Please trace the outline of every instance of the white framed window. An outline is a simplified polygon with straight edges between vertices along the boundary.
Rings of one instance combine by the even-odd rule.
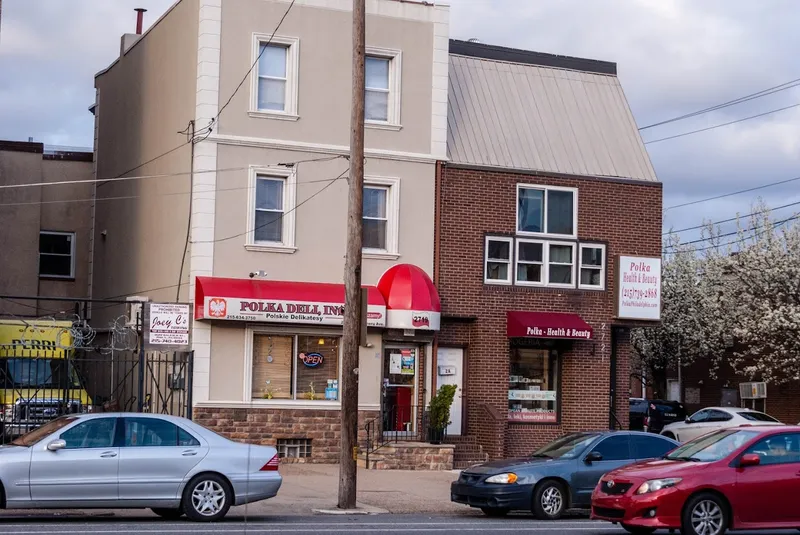
[[[286,120],[297,120],[299,52],[299,39],[275,36],[270,41],[270,35],[262,34],[254,34],[254,45],[252,62],[258,62],[253,70],[250,111],[250,116]]]
[[[573,243],[555,242],[547,242],[547,284],[550,286],[575,288],[575,255],[577,244]]]
[[[379,128],[393,130],[400,130],[401,76],[402,69],[401,62],[402,54],[399,50],[395,50],[371,47],[367,47],[365,61],[365,126],[371,128]]]
[[[262,168],[252,167],[250,171],[249,190],[248,230],[246,244],[248,250],[271,252],[295,252],[295,215],[296,177],[294,169],[278,168]]]
[[[488,284],[511,284],[512,280],[512,269],[513,263],[512,258],[513,238],[509,237],[487,236],[485,240],[485,267],[484,282]]]
[[[394,259],[399,258],[399,180],[395,178],[377,177],[366,177],[363,192],[363,256],[369,258]]]
[[[522,285],[543,285],[545,282],[545,267],[546,243],[541,241],[517,239],[516,242],[516,256],[515,283]]]
[[[523,235],[534,235],[577,238],[577,219],[578,191],[574,188],[569,188],[523,184],[517,184],[517,233]]]
[[[46,278],[75,279],[75,232],[40,231],[39,238],[39,277]]]
[[[579,266],[579,288],[584,289],[590,289],[603,290],[605,287],[606,270],[605,265],[606,260],[605,253],[606,249],[605,245],[599,244],[580,244]]]

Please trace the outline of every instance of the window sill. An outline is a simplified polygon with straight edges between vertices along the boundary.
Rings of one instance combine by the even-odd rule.
[[[385,122],[369,121],[364,121],[365,128],[372,129],[394,131],[399,131],[402,129],[402,125]]]
[[[605,288],[601,286],[592,286],[580,285],[578,288],[579,290],[592,291],[596,292],[605,291]]]
[[[362,258],[368,259],[391,260],[396,260],[400,258],[399,254],[382,251],[366,250],[362,250]]]
[[[510,281],[503,281],[497,280],[485,279],[484,282],[485,285],[496,286],[512,286],[512,282]]]
[[[39,275],[40,280],[56,281],[69,282],[73,282],[76,280],[74,276],[69,276],[47,275]],[[69,300],[69,297],[64,299]]]
[[[296,252],[297,248],[292,246],[287,246],[276,244],[277,245],[257,244],[246,244],[245,247],[246,250],[254,252],[265,252],[276,253],[291,254]]]
[[[252,110],[248,112],[249,116],[253,118],[266,119],[271,119],[287,121],[299,121],[299,116],[295,114],[277,112],[259,111]]]
[[[526,239],[534,239],[551,240],[569,242],[576,241],[578,240],[577,233],[568,235],[561,234],[541,233],[517,230],[516,236]]]
[[[225,400],[226,401],[207,401],[195,403],[195,407],[204,408],[267,408],[309,410],[319,409],[326,410],[340,410],[341,406],[339,401],[305,400],[254,400],[250,402]],[[359,403],[358,411],[376,411],[380,409],[380,404]]]

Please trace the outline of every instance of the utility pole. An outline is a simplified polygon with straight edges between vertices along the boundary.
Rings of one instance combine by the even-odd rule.
[[[361,318],[361,289],[364,152],[365,30],[365,0],[353,0],[353,27],[352,31],[353,51],[350,157],[346,257],[344,274],[345,288],[345,305],[343,331],[343,347],[340,461],[338,504],[339,509],[354,509],[356,505],[357,473],[356,458],[358,422],[358,370]]]

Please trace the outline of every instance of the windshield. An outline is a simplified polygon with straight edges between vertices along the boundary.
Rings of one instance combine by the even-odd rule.
[[[738,449],[748,441],[759,434],[755,431],[744,431],[743,430],[723,430],[703,436],[693,440],[674,450],[663,458],[664,459],[701,462],[713,462],[723,459]]]
[[[11,442],[10,444],[27,447],[33,446],[44,438],[71,423],[75,421],[77,418],[73,416],[68,416],[66,417],[61,417],[51,421],[44,425],[26,434],[19,437]]]
[[[567,435],[553,441],[534,452],[531,456],[536,457],[561,458],[573,458],[579,455],[598,435],[597,433],[581,433]]]
[[[82,388],[74,367],[70,365],[67,359],[31,358],[5,358],[0,360],[0,384],[5,383],[8,387],[23,388]]]
[[[738,415],[747,420],[752,421],[779,423],[779,421],[770,416],[766,414],[754,411],[748,411],[744,412],[739,412]]]

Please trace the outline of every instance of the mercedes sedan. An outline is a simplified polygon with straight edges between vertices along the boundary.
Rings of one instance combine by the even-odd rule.
[[[623,432],[589,432],[568,434],[544,446],[527,457],[479,464],[463,471],[458,480],[451,484],[451,501],[479,508],[488,516],[502,516],[513,510],[531,511],[538,519],[559,519],[568,508],[589,508],[594,487],[605,473],[640,460],[659,458],[679,445],[676,441],[655,434]]]
[[[176,520],[185,514],[192,521],[215,521],[224,517],[231,506],[255,502],[276,496],[282,482],[275,448],[235,443],[186,419],[162,415],[102,413],[98,414],[67,416],[56,419],[0,448],[0,508],[14,509],[49,508],[151,508],[158,516]]]

